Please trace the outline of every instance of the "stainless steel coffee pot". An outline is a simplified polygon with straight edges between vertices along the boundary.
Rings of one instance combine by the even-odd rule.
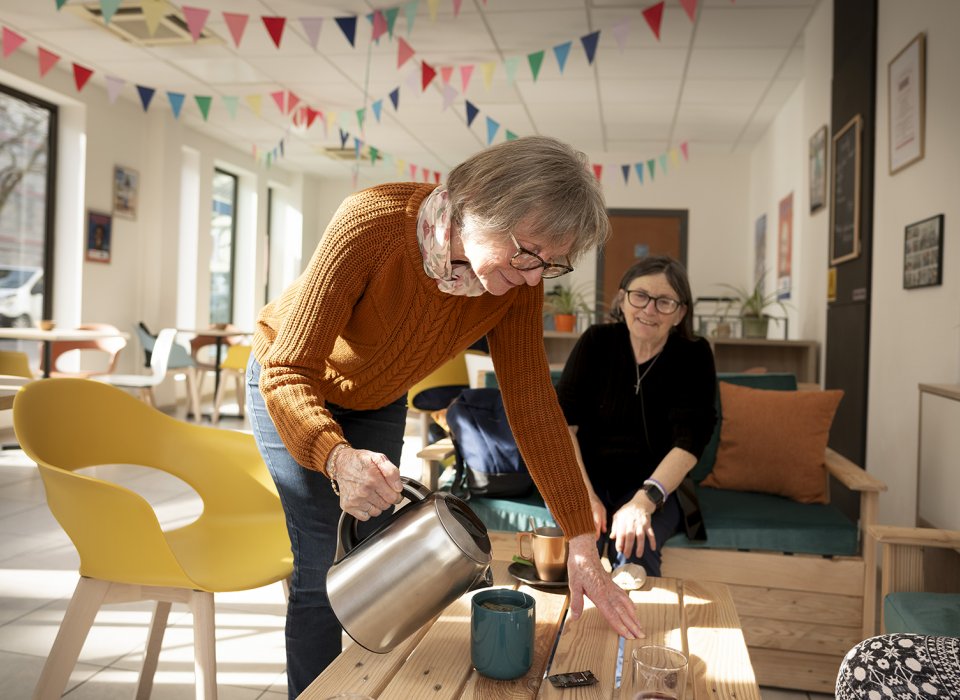
[[[379,528],[360,541],[357,534],[357,519],[344,512],[339,520],[339,537],[336,560],[327,574],[327,592],[332,609],[346,632],[359,644],[370,651],[383,653],[391,650],[467,591],[492,585],[490,541],[483,523],[464,501],[447,493],[433,492],[419,482],[403,477],[403,495],[410,501],[401,507]]]

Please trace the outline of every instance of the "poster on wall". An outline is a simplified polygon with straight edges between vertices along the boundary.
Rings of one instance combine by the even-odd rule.
[[[788,196],[782,199],[779,204],[777,270],[777,299],[782,300],[789,299],[791,295],[793,206],[793,193],[791,192]]]
[[[139,175],[137,171],[124,166],[116,165],[114,171],[113,213],[118,217],[135,220],[137,215]]]
[[[888,69],[888,93],[889,171],[891,175],[924,157],[925,87],[925,33],[920,33],[889,62]]]
[[[830,264],[833,265],[860,257],[860,215],[861,139],[862,119],[858,114],[834,134],[831,167],[831,187]]]
[[[809,144],[809,201],[811,214],[825,207],[827,193],[826,180],[827,164],[826,160],[827,126],[823,125],[810,139]]]
[[[766,215],[764,214],[757,219],[755,223],[754,241],[755,247],[754,288],[760,287],[765,271],[766,249]]]
[[[942,284],[943,240],[944,214],[940,214],[906,226],[905,231],[903,282],[904,289],[911,289]]]
[[[112,218],[109,214],[90,210],[87,217],[87,231],[86,260],[92,262],[109,263],[111,259]]]

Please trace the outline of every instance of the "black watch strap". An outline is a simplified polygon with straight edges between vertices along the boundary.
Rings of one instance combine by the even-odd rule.
[[[654,504],[656,511],[658,511],[662,508],[664,500],[663,493],[654,484],[645,484],[643,487],[643,491],[650,501]]]

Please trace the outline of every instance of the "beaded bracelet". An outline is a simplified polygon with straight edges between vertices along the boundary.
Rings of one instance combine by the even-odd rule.
[[[330,479],[331,488],[337,496],[340,496],[340,492],[334,471],[336,457],[342,448],[348,447],[347,443],[340,443],[331,450],[328,456],[327,463],[327,473]]]

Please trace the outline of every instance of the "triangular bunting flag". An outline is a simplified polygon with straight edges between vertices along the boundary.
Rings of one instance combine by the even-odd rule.
[[[673,166],[679,164],[679,157],[677,149],[673,148],[675,149],[670,149],[669,154],[670,161]]]
[[[510,57],[504,60],[504,67],[508,84],[514,84],[515,76],[520,61],[520,57]]]
[[[242,40],[249,17],[247,14],[233,13],[224,11],[222,15],[227,25],[236,47],[239,48],[240,44]]]
[[[285,91],[275,91],[270,93],[270,94],[282,115],[287,112],[285,101]]]
[[[167,91],[167,95],[170,106],[175,119],[179,118],[185,96],[183,93],[178,93]]]
[[[399,97],[399,86],[389,93],[389,97],[394,108],[396,110],[398,109]]]
[[[120,0],[100,0],[101,15],[103,18],[105,24],[109,24],[113,16],[116,12],[120,4]]]
[[[441,175],[439,171],[434,171],[433,174],[435,183],[438,184],[440,183]]]
[[[571,40],[564,43],[553,47],[554,54],[558,63],[559,69],[562,75],[564,70],[566,61],[567,61],[572,44]]]
[[[25,37],[6,27],[2,28],[3,58],[8,58],[15,50],[25,42]]]
[[[237,114],[238,104],[238,96],[223,96],[222,99],[223,102],[231,119],[235,119]]]
[[[593,164],[592,167],[593,173],[598,181],[600,181],[602,176],[603,166],[602,164]]]
[[[348,16],[344,17],[339,17],[335,18],[336,23],[350,44],[350,45],[355,47],[356,24],[357,20],[356,16]]]
[[[204,27],[209,15],[209,10],[195,7],[182,6],[181,8],[185,19],[194,42],[198,41],[202,33]]]
[[[628,19],[621,19],[612,27],[612,31],[620,51],[624,50],[627,38],[630,32],[630,24]]]
[[[359,160],[361,147],[363,142],[358,137],[354,137],[354,144],[355,158]]]
[[[621,166],[622,175],[623,175],[624,184],[628,184],[630,169],[630,165],[626,164]]]
[[[406,80],[406,84],[409,89],[414,90],[419,86],[422,77],[421,70],[417,68],[412,68],[408,74]]]
[[[372,23],[373,26],[372,31],[372,39],[377,42],[380,38],[380,37],[387,33],[387,25],[386,20],[383,14],[380,10],[376,10],[373,14]]]
[[[642,185],[644,181],[643,168],[643,163],[639,162],[634,165],[634,168],[638,178],[639,183]]]
[[[411,180],[415,180],[416,176],[416,171],[417,167],[416,165],[411,163],[409,166],[410,178]]]
[[[73,65],[73,71],[76,88],[78,92],[84,88],[90,78],[93,74],[93,70],[75,63]]]
[[[363,128],[363,123],[364,123],[366,108],[360,108],[355,111],[356,116],[357,120],[358,126],[362,131]]]
[[[489,90],[491,88],[492,84],[493,75],[496,68],[496,62],[486,62],[481,65],[485,89]]]
[[[454,70],[454,66],[442,66],[440,69],[440,73],[442,81],[445,85],[450,83],[451,78]]]
[[[505,130],[505,137],[507,141],[510,141],[515,140],[518,138],[516,134],[509,130]]]
[[[285,139],[281,139],[279,143],[279,151],[281,156],[285,156]]]
[[[142,13],[147,27],[148,35],[154,36],[161,20],[167,10],[165,0],[141,0],[140,4]]]
[[[686,12],[691,22],[695,21],[696,14],[697,0],[679,0],[680,4]]]
[[[41,77],[44,77],[49,71],[59,60],[60,56],[42,47],[38,47],[38,54],[39,72]]]
[[[408,37],[412,32],[418,9],[419,0],[412,0],[404,6]]]
[[[377,159],[379,155],[379,152],[377,148],[370,146],[369,151],[372,165],[375,165]]]
[[[288,114],[291,113],[300,102],[300,98],[295,94],[291,92],[287,92],[287,101],[286,110]]]
[[[660,39],[660,30],[664,6],[665,2],[661,2],[646,8],[642,12],[644,17],[653,33],[658,40]]]
[[[489,117],[486,117],[487,133],[487,145],[491,144],[498,130],[499,130],[500,124],[494,120]]]
[[[472,125],[472,123],[478,114],[479,110],[473,103],[466,99],[466,113],[467,125],[468,127]]]
[[[422,90],[426,90],[426,89],[436,75],[436,70],[432,68],[428,63],[422,61],[421,66],[421,82]]]
[[[145,86],[135,85],[139,95],[144,112],[148,110],[151,101],[155,93],[155,89]]]
[[[339,133],[341,144],[341,148],[346,148],[346,143],[349,137],[349,133],[345,132],[342,128],[339,128]]]
[[[384,11],[384,14],[387,24],[388,35],[392,38],[394,33],[394,29],[399,10],[399,7],[393,7]]]
[[[285,17],[277,16],[261,16],[262,22],[275,45],[279,50],[286,21]]]
[[[262,106],[262,96],[258,94],[251,94],[244,97],[245,101],[256,116],[260,118]]]
[[[316,50],[323,22],[323,17],[301,17],[299,20],[304,31],[312,48]]]
[[[435,22],[437,18],[437,13],[440,0],[428,0],[428,5],[430,20]]]
[[[428,182],[430,177],[430,172],[427,168],[423,168],[422,170],[423,176],[423,180],[424,182]]]
[[[539,52],[532,53],[527,56],[533,77],[534,82],[536,82],[544,57],[544,50],[537,51]]]
[[[688,142],[685,141],[680,144],[680,147],[684,160],[688,160]]]
[[[581,41],[587,57],[588,64],[592,64],[597,47],[600,34],[599,30],[586,35],[581,36]]]
[[[112,76],[106,76],[105,79],[107,86],[108,99],[111,104],[115,103],[125,82],[123,79]]]
[[[399,36],[398,41],[398,58],[397,67],[399,68],[403,66],[415,53],[413,49],[406,40]]]
[[[207,121],[212,100],[212,96],[205,96],[195,95],[195,100],[202,115],[204,121]]]
[[[57,10],[59,11],[66,2],[66,0],[56,0]]]
[[[442,109],[445,110],[451,106],[458,93],[451,85],[447,84],[443,86],[443,105]]]
[[[400,159],[395,160],[395,164],[397,171],[397,176],[402,177],[406,164],[404,160]]]
[[[655,160],[651,159],[647,161],[648,169],[650,174],[650,178],[652,181],[655,177]]]
[[[665,175],[667,172],[667,154],[661,154],[658,159],[660,164],[661,173]]]
[[[453,0],[453,12],[454,18],[458,17],[462,4],[462,0]]]
[[[462,91],[466,92],[469,83],[474,69],[474,65],[470,64],[460,65],[460,72],[462,87]]]
[[[381,119],[382,103],[382,99],[373,102],[371,106],[378,124]]]

